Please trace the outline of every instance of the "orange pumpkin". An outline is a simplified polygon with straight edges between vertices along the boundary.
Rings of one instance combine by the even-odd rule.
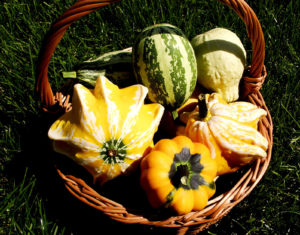
[[[216,176],[217,168],[216,163],[211,157],[208,148],[202,144],[192,142],[188,137],[182,136],[178,136],[172,139],[163,139],[156,143],[153,149],[142,159],[141,166],[141,177],[140,182],[148,197],[150,203],[154,208],[163,207],[170,208],[178,214],[185,214],[193,210],[200,210],[206,206],[209,198],[214,194],[216,190],[214,180]]]

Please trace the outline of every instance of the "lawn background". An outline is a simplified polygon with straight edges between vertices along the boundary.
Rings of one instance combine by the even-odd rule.
[[[140,230],[139,226],[123,225],[109,220],[104,216],[75,199],[66,191],[54,169],[46,134],[49,126],[53,120],[41,111],[34,89],[35,77],[35,68],[42,41],[52,22],[75,2],[70,0],[54,0],[50,1],[32,0],[2,0],[0,4],[0,234],[103,234],[104,228],[111,228],[110,234],[114,234],[121,230],[130,234],[136,232],[150,233],[150,230]],[[265,64],[269,73],[261,91],[272,116],[274,124],[274,144],[272,158],[269,168],[262,180],[249,196],[234,208],[229,215],[202,233],[207,234],[295,234],[300,231],[299,218],[299,111],[299,79],[300,5],[299,1],[256,0],[248,2],[258,16],[264,32],[266,43],[266,55]],[[251,46],[243,22],[227,7],[213,0],[163,0],[159,1],[147,0],[125,0],[82,18],[70,27],[55,52],[49,67],[49,74],[53,91],[58,90],[64,82],[61,76],[61,71],[69,71],[76,63],[102,53],[131,46],[139,32],[145,27],[155,23],[168,22],[182,29],[189,39],[198,34],[216,27],[224,27],[232,30],[240,37],[248,53],[248,62],[251,62]]]

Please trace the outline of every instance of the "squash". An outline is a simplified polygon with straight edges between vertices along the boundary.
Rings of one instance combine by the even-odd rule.
[[[138,82],[149,88],[149,92],[148,96],[150,100],[161,104],[168,110],[172,112],[182,105],[192,94],[195,88],[197,81],[197,64],[194,51],[189,41],[182,31],[175,26],[164,23],[162,24],[155,24],[144,29],[138,36],[135,44],[133,47],[133,71]]]
[[[229,102],[236,101],[239,97],[239,85],[245,68],[246,60],[246,51],[239,37],[233,32],[224,28],[215,28],[206,32],[196,36],[190,41],[194,49],[197,62],[197,80],[200,85],[213,92],[220,94],[225,101]]]
[[[206,206],[209,198],[212,197],[216,189],[214,181],[217,169],[216,162],[211,158],[209,150],[205,145],[198,143],[193,143],[187,136],[178,136],[172,139],[162,139],[156,143],[154,147],[141,161],[141,175],[140,182],[147,195],[150,204],[155,208],[163,207],[164,208],[169,208],[179,214],[185,214],[193,210],[201,210]]]
[[[61,116],[50,128],[48,135],[53,141],[54,150],[69,157],[89,171],[97,182],[102,184],[124,173],[128,173],[136,168],[136,163],[143,155],[149,146],[153,146],[153,137],[157,129],[165,108],[158,104],[144,104],[144,100],[149,89],[141,85],[135,85],[120,89],[105,77],[101,75],[97,80],[94,90],[90,90],[79,84],[74,85],[73,101],[72,99],[73,106],[71,111]]]
[[[182,112],[180,116],[180,120],[186,123],[184,134],[189,137],[193,141],[205,144],[210,150],[212,157],[217,161],[218,167],[218,175],[234,172],[242,166],[248,164],[258,158],[262,158],[266,157],[266,151],[268,147],[268,141],[257,130],[257,124],[259,120],[267,114],[265,110],[259,108],[255,105],[248,102],[238,102],[228,103],[223,100],[219,94],[215,93],[210,95],[208,94],[199,97],[199,102],[195,109],[191,112]]]
[[[111,81],[119,87],[125,87],[136,84],[136,81],[133,74],[132,63],[132,48],[130,47],[125,49],[109,52],[101,55],[94,59],[90,59],[82,62],[75,66],[75,71],[65,72],[62,73],[63,77],[66,78],[77,79],[81,81],[85,82],[94,87],[97,80],[99,76],[105,76]]]

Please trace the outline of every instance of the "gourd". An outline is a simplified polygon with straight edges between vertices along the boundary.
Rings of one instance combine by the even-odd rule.
[[[213,92],[219,93],[225,101],[229,102],[236,101],[239,97],[239,86],[240,80],[244,71],[246,60],[246,52],[238,36],[230,30],[222,28],[216,28],[194,37],[191,41],[191,43],[195,51],[197,63],[197,77],[199,84]]]
[[[100,76],[105,76],[116,85],[121,88],[136,84],[136,81],[133,74],[132,65],[132,47],[121,50],[114,51],[103,54],[94,59],[90,59],[86,61],[82,62],[75,66],[75,70],[68,72],[63,72],[62,74],[64,78],[79,79],[77,80],[83,81],[91,85],[91,86],[95,86],[97,78]]]
[[[218,167],[218,175],[229,173],[235,171],[244,165],[248,164],[254,160],[260,158],[265,158],[268,145],[268,141],[257,130],[257,124],[259,120],[267,114],[265,110],[257,107],[257,106],[248,102],[238,102],[228,103],[223,100],[219,94],[215,93],[211,95],[207,94],[203,96],[200,95],[198,104],[193,111],[180,113],[180,120],[186,123],[184,131],[185,135],[189,137],[193,141],[205,144],[210,150],[212,158],[216,160]]]
[[[179,214],[185,214],[193,210],[200,210],[206,206],[209,198],[212,197],[216,189],[214,181],[217,169],[216,162],[211,158],[209,150],[205,145],[198,143],[193,143],[187,136],[178,136],[172,139],[162,139],[156,143],[154,147],[141,161],[141,176],[140,180],[142,188],[144,189],[151,205],[155,208],[164,207],[169,208]]]
[[[106,78],[102,76],[98,78],[94,89],[90,90],[79,84],[75,84],[72,102],[73,107],[71,111],[66,113],[53,123],[49,130],[48,135],[53,142],[54,150],[69,157],[89,171],[92,175],[95,182],[102,184],[120,175],[129,173],[136,168],[136,164],[150,146],[153,146],[153,136],[157,129],[164,111],[164,108],[160,105],[155,103],[151,104],[144,104],[144,100],[147,94],[148,89],[141,85],[134,85],[126,88],[120,89]]]
[[[197,80],[197,70],[195,54],[190,43],[181,30],[174,26],[169,24],[158,24],[145,28],[138,36],[135,44],[133,47],[133,71],[138,82],[149,88],[148,98],[153,102],[161,103],[167,110],[173,111],[180,106],[190,97],[194,90]]]

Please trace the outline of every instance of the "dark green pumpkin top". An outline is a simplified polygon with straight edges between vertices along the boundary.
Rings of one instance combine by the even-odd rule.
[[[201,175],[201,173],[204,167],[200,162],[202,157],[201,154],[191,154],[189,148],[183,148],[180,153],[175,154],[172,165],[171,165],[169,173],[169,178],[171,182],[176,189],[183,188],[187,190],[192,189],[197,190],[200,185],[206,185],[213,189],[215,188],[214,182],[206,182]]]

